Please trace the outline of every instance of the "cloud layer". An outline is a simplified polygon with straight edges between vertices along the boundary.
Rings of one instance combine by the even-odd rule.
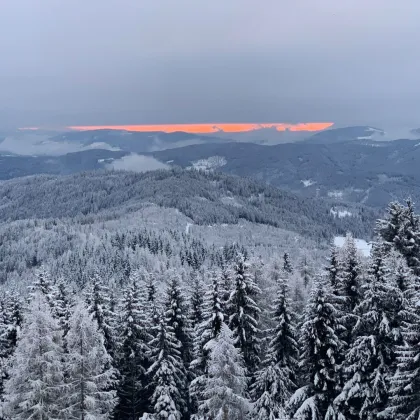
[[[114,161],[109,165],[109,169],[124,170],[139,172],[143,172],[151,170],[163,169],[167,169],[169,167],[163,163],[152,157],[134,154],[132,154],[119,159]]]
[[[0,95],[0,125],[113,125],[134,124],[278,121],[293,123],[305,121],[331,121],[337,123],[365,123],[382,126],[384,122],[411,124],[416,122],[420,111],[418,75],[420,71],[420,58],[418,51],[420,3],[416,0],[397,2],[393,0],[311,0],[289,1],[267,0],[263,3],[252,0],[220,0],[201,2],[190,0],[108,0],[74,0],[65,2],[53,0],[0,1],[0,45],[2,89]]]

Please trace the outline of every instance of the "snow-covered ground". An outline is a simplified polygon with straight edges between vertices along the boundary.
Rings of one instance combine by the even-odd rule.
[[[341,218],[348,217],[352,216],[352,213],[347,210],[336,210],[332,208],[330,211],[333,216],[336,217]]]
[[[315,181],[309,179],[307,180],[301,180],[302,184],[303,182],[304,187],[308,187],[316,183]]]
[[[225,157],[217,156],[212,156],[206,159],[201,159],[196,161],[192,163],[192,168],[199,170],[203,170],[208,171],[221,167],[227,164],[227,161]]]
[[[355,238],[355,241],[357,249],[366,257],[370,256],[372,245],[366,242],[365,240],[361,239]],[[346,238],[341,236],[338,236],[334,238],[334,245],[338,247],[342,247],[344,244]]]

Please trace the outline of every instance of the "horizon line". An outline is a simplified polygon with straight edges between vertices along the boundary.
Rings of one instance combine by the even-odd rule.
[[[105,129],[114,130],[122,130],[136,132],[154,132],[159,131],[168,133],[179,132],[178,131],[196,134],[208,134],[220,132],[247,132],[256,130],[273,128],[279,131],[306,131],[310,132],[317,131],[321,131],[331,127],[335,123],[329,122],[308,122],[304,123],[298,123],[294,124],[290,123],[204,123],[182,124],[150,124],[128,125],[86,125],[69,126],[65,128],[76,131],[84,131]]]
[[[294,132],[303,131],[313,132],[318,131],[322,131],[334,125],[332,122],[307,122],[305,123],[212,123],[194,123],[190,124],[186,123],[176,124],[149,124],[127,125],[74,125],[65,127],[62,129],[77,131],[104,130],[121,130],[135,132],[163,132],[167,133],[184,132],[194,134],[209,134],[221,132],[228,133],[248,132],[261,129],[275,129],[281,132],[286,131],[290,131]],[[24,127],[19,130],[35,130],[49,129],[45,127]]]

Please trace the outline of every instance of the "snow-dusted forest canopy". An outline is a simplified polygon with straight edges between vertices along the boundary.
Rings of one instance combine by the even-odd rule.
[[[1,419],[170,420],[273,420],[418,419],[420,415],[420,314],[419,310],[420,242],[420,220],[410,199],[405,204],[391,203],[381,216],[364,206],[352,206],[349,216],[339,218],[331,210],[333,202],[302,198],[246,179],[215,173],[176,169],[142,173],[118,172],[95,172],[64,176],[35,176],[0,183],[0,381]],[[370,256],[363,255],[358,248],[358,238],[373,241]],[[337,236],[346,236],[341,249],[331,245]]]

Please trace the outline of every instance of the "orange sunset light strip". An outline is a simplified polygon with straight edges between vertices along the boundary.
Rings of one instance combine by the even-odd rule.
[[[280,123],[223,123],[201,124],[169,124],[147,125],[120,125],[86,126],[71,126],[66,128],[79,131],[106,129],[123,130],[139,132],[152,132],[159,131],[169,133],[180,131],[190,133],[203,134],[212,133],[216,133],[220,131],[227,132],[245,132],[267,128],[274,128],[278,131],[321,131],[331,127],[334,123],[326,122],[314,122],[312,123],[300,123],[296,124]]]

